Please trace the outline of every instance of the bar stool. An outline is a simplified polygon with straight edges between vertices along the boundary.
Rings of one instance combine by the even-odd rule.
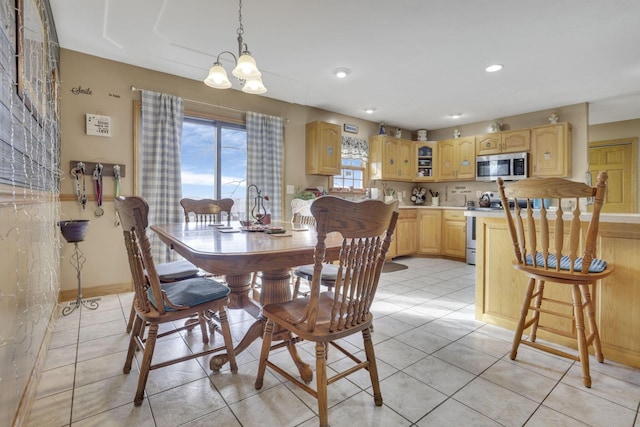
[[[529,279],[514,337],[510,358],[515,361],[519,345],[524,344],[552,354],[579,361],[581,365],[583,382],[586,387],[591,387],[588,346],[593,345],[596,358],[600,364],[604,361],[595,314],[595,305],[592,297],[595,293],[595,284],[613,272],[613,267],[603,260],[596,258],[599,218],[606,190],[607,172],[599,172],[596,187],[559,178],[530,178],[505,186],[502,177],[497,180],[502,206],[509,206],[508,198],[515,199],[515,212],[504,209],[515,255],[514,267],[524,273]],[[577,341],[577,355],[536,341],[538,331],[573,339]],[[571,295],[569,300],[543,295],[547,281],[570,287]],[[580,198],[587,198],[589,204],[593,198],[592,214],[584,236],[580,216]],[[557,200],[555,215],[545,206],[544,199]],[[548,323],[552,319],[570,319],[572,327],[570,331],[559,321]],[[528,340],[523,335],[526,328],[530,328]],[[565,215],[564,206],[572,206]],[[519,201],[523,204],[527,208],[520,208]],[[577,256],[580,249],[583,253],[581,257]],[[565,222],[569,227],[565,232]],[[526,319],[531,310],[531,318]]]

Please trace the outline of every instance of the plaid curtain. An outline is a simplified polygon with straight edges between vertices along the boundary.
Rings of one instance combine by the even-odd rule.
[[[283,155],[283,118],[251,112],[247,112],[246,120],[247,138],[247,186],[254,184],[261,190],[263,196],[268,196],[269,201],[265,202],[265,207],[274,220],[282,220]],[[249,200],[253,200],[252,194],[247,199],[247,212],[250,212]]]
[[[180,150],[184,111],[182,98],[150,91],[142,91],[141,166],[141,194],[149,204],[149,224],[180,222],[183,218],[182,209],[179,203],[181,196],[181,179]],[[149,236],[151,241],[154,260],[159,263],[173,260],[177,257],[169,247],[161,242],[154,233],[150,232]]]

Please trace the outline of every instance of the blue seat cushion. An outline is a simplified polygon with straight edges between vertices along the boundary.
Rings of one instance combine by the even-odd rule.
[[[593,259],[588,271],[590,273],[599,273],[604,271],[607,266],[607,262],[600,259]],[[570,271],[570,257],[565,255],[560,259],[560,270]],[[555,270],[557,263],[555,254],[549,254],[548,259],[548,267]],[[536,253],[536,266],[540,267],[544,266],[544,257],[542,253]],[[574,261],[574,271],[581,271],[582,267],[582,256]],[[526,256],[526,265],[533,266],[532,255],[530,254]]]
[[[166,292],[168,298],[174,305],[185,306],[193,306],[216,300],[227,297],[231,290],[225,285],[215,280],[203,277],[197,277],[169,283],[161,283],[162,290]],[[150,302],[157,308],[151,289],[149,287],[147,294]],[[178,311],[165,305],[165,311]]]
[[[322,281],[336,281],[337,275],[339,269],[337,265],[331,264],[324,264],[322,271]],[[300,266],[293,273],[297,275],[309,280],[313,277],[314,269],[313,263],[308,265]]]
[[[156,270],[161,281],[170,280],[179,280],[192,277],[198,274],[199,270],[195,265],[186,260],[181,260],[177,261],[169,262],[156,265]]]

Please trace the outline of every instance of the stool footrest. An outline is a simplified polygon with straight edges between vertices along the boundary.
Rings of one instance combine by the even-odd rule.
[[[552,354],[570,359],[577,361],[581,361],[579,357],[580,356],[569,353],[563,351],[540,343],[523,340],[521,340],[521,344],[529,346]]]

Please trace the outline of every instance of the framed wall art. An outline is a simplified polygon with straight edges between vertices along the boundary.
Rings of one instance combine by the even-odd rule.
[[[46,83],[47,79],[46,69],[47,47],[47,36],[43,17],[37,0],[18,0],[17,17],[18,26],[17,37],[18,69],[18,94],[32,114],[38,119],[46,117],[47,95]]]
[[[358,132],[358,126],[350,124],[344,124],[344,128],[343,126],[344,132],[345,132],[357,134]]]

